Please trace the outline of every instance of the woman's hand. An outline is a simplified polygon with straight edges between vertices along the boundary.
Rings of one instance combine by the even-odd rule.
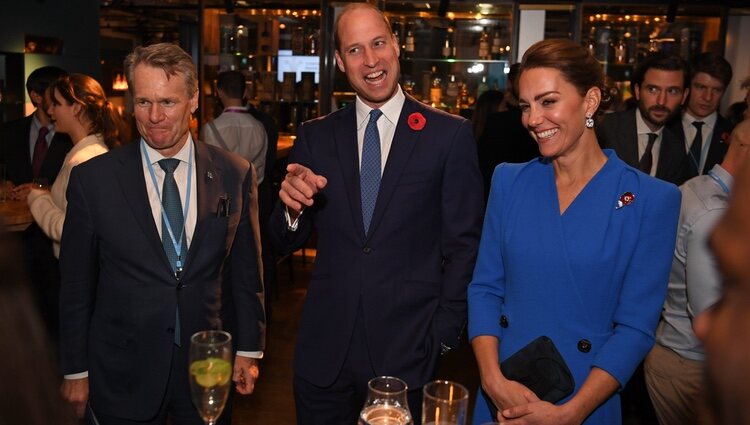
[[[531,403],[515,406],[501,411],[498,416],[498,420],[501,424],[512,425],[576,425],[581,423],[568,411],[565,405],[558,406],[545,401],[537,401]]]
[[[522,384],[516,381],[507,380],[503,377],[495,378],[490,381],[486,381],[482,378],[482,387],[492,400],[498,410],[498,419],[502,418],[499,412],[517,406],[522,406],[539,401],[538,397],[532,391]]]

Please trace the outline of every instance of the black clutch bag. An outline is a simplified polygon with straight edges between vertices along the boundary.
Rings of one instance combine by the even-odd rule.
[[[540,336],[512,355],[500,364],[502,373],[507,379],[519,382],[535,393],[540,400],[556,403],[571,394],[575,387],[572,375],[566,363],[550,338],[546,336]],[[486,393],[483,394],[491,409],[495,405]],[[496,412],[492,412],[492,416],[496,417]]]

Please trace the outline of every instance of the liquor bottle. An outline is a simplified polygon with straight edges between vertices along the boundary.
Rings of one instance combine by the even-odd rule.
[[[451,36],[449,32],[446,32],[446,34],[445,38],[441,52],[442,56],[444,59],[451,58],[452,56],[452,49]]]
[[[455,113],[461,107],[458,106],[459,86],[455,76],[451,74],[448,77],[448,82],[446,88],[444,101],[448,108],[450,112]]]
[[[498,27],[494,33],[491,48],[491,54],[492,58],[497,60],[501,59],[501,56],[503,52],[503,49],[501,45],[501,31]]]
[[[486,91],[490,88],[489,87],[487,83],[487,77],[483,75],[481,81],[478,85],[477,90],[477,99]]]
[[[410,27],[407,31],[405,39],[404,52],[405,50],[405,58],[411,58],[413,55],[415,50],[414,39],[413,29]]]
[[[469,108],[470,104],[469,93],[467,85],[465,83],[461,83],[458,97],[457,102],[459,110]]]
[[[483,31],[480,36],[479,47],[478,55],[480,60],[489,59],[490,50],[489,49],[489,36],[487,32],[487,27],[484,27]]]
[[[430,102],[431,106],[438,108],[441,106],[442,95],[442,91],[441,80],[437,74],[436,68],[434,65],[432,68],[432,81],[430,89]]]
[[[311,56],[315,56],[319,55],[318,40],[318,31],[312,30],[308,35],[306,39],[305,54]]]
[[[304,44],[305,39],[304,34],[304,28],[299,26],[292,29],[291,45],[292,55],[304,55]]]
[[[628,63],[627,51],[627,47],[625,42],[621,37],[618,42],[614,47],[614,63],[620,65]]]

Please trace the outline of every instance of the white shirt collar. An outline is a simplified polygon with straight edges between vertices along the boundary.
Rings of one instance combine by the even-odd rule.
[[[402,91],[399,84],[393,96],[384,104],[379,108],[383,113],[383,115],[394,127],[398,121],[405,100],[405,96]],[[355,102],[357,121],[357,130],[359,130],[368,123],[370,111],[374,109],[367,105],[357,95]]]
[[[637,134],[640,135],[651,133],[655,133],[660,136],[664,127],[662,125],[657,131],[652,131],[648,126],[643,118],[641,112],[637,108],[635,112],[636,116]]]
[[[686,109],[682,114],[683,128],[690,128],[687,126],[694,126],[691,124],[695,121],[700,121],[704,122],[704,128],[709,128],[713,129],[715,125],[717,119],[718,113],[715,111],[707,116],[701,119],[693,117]]]
[[[182,162],[189,163],[189,155],[193,142],[192,135],[188,132],[188,137],[187,141],[177,154],[172,157],[178,159]],[[142,138],[142,143],[144,143],[148,156],[151,161],[152,165],[157,164],[159,160],[166,158],[158,151],[159,150],[154,149],[147,143]]]

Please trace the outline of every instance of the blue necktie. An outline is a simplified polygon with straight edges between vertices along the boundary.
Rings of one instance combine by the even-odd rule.
[[[378,109],[373,109],[370,113],[370,117],[364,135],[360,176],[361,198],[364,229],[366,235],[368,232],[378,194],[381,177],[381,150],[379,132],[377,126],[377,121],[383,112]]]
[[[701,121],[693,121],[692,124],[696,129],[696,133],[694,138],[690,147],[690,155],[694,166],[698,175],[702,174],[701,173],[700,166],[701,158],[703,137],[702,136],[702,127],[705,123]]]
[[[162,189],[162,203],[164,211],[169,221],[169,224],[162,217],[162,244],[174,272],[177,273],[177,266],[178,256],[167,226],[171,225],[172,233],[176,239],[181,237],[182,241],[182,245],[180,259],[180,270],[184,264],[185,253],[187,249],[186,236],[184,230],[184,219],[182,209],[182,205],[177,184],[174,178],[174,172],[179,164],[180,160],[173,158],[169,158],[158,161],[159,165],[165,172],[165,176]],[[179,312],[176,310],[176,319],[174,341],[176,345],[180,346],[180,333]]]

